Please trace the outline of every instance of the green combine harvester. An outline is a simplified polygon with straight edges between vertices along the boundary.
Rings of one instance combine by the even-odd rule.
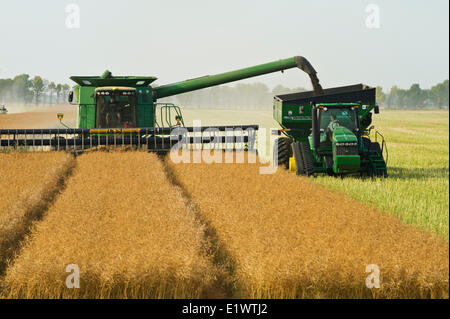
[[[158,78],[150,76],[114,76],[107,70],[100,76],[72,76],[75,86],[69,95],[69,102],[78,107],[78,128],[70,128],[62,122],[64,114],[58,113],[57,118],[65,128],[43,129],[0,129],[0,147],[13,148],[21,147],[28,150],[47,148],[80,151],[101,146],[111,147],[122,146],[131,146],[164,153],[176,146],[181,147],[215,149],[234,150],[239,149],[256,151],[256,135],[259,125],[249,125],[186,127],[180,107],[170,103],[157,102],[159,99],[218,85],[298,67],[309,75],[313,88],[311,92],[276,96],[274,103],[274,116],[282,128],[281,132],[287,136],[278,139],[275,145],[274,157],[277,162],[303,175],[318,173],[338,174],[361,173],[378,176],[387,174],[383,153],[385,149],[384,139],[380,148],[378,141],[372,142],[365,134],[370,128],[372,109],[379,110],[375,104],[375,90],[362,85],[323,90],[313,67],[304,57],[298,56],[290,58],[219,74],[206,76],[155,87],[150,86]],[[326,129],[333,115],[337,117],[331,131]]]
[[[22,147],[28,149],[47,147],[51,149],[81,150],[101,146],[124,146],[147,147],[149,151],[166,152],[177,146],[193,147],[202,144],[200,148],[221,149],[237,149],[254,150],[258,125],[246,125],[205,127],[185,127],[180,108],[172,103],[159,103],[159,99],[213,86],[294,68],[300,68],[308,74],[314,84],[318,83],[315,70],[305,58],[299,56],[215,75],[210,75],[155,87],[150,86],[157,78],[149,76],[144,77],[132,76],[113,76],[110,71],[106,71],[100,76],[72,76],[71,79],[77,84],[69,95],[69,102],[78,107],[78,128],[70,128],[62,122],[63,114],[59,113],[57,117],[65,128],[45,129],[0,129],[0,147]]]

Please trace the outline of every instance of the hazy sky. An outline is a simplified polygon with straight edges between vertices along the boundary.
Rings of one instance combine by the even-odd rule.
[[[412,1],[408,0],[386,1],[382,0],[302,1],[193,0],[187,1],[89,0],[50,1],[0,0],[0,78],[11,77],[20,73],[37,74],[54,81],[73,83],[67,78],[71,75],[99,75],[107,68],[117,75],[157,75],[159,85],[204,75],[217,73],[298,55],[307,57],[315,68],[324,87],[364,83],[389,88],[395,84],[407,89],[412,83],[420,83],[424,89],[449,78],[449,0]],[[293,87],[301,86],[311,88],[306,74],[297,69],[251,79],[246,82],[262,81],[271,87],[277,84]],[[76,3],[80,10],[80,29],[66,28],[66,5]],[[367,28],[367,4],[378,4],[380,28]]]

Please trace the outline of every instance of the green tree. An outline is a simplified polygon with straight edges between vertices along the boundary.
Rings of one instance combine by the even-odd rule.
[[[49,103],[52,104],[53,102],[53,96],[56,90],[56,84],[54,82],[50,82],[47,87],[49,92]]]
[[[449,80],[445,80],[444,82],[440,83],[439,83],[431,88],[430,93],[430,98],[433,102],[434,105],[440,108],[444,107],[445,106],[449,107]]]
[[[18,101],[24,102],[26,103],[31,102],[32,98],[32,91],[30,90],[32,87],[32,82],[30,79],[28,74],[21,74],[13,78],[13,82],[11,90],[12,99]]]
[[[41,96],[45,89],[45,86],[44,81],[40,76],[36,76],[33,78],[32,85],[32,89],[34,93],[35,100],[35,104],[38,105],[39,103],[40,96]]]
[[[57,84],[55,89],[56,97],[56,103],[60,103],[60,98],[63,92],[63,85],[61,84]]]
[[[405,105],[405,90],[401,89],[394,85],[391,89],[387,101],[388,106],[390,107],[399,108],[403,108]]]
[[[426,92],[421,89],[419,84],[416,83],[411,85],[410,89],[409,89],[405,92],[405,96],[406,100],[405,102],[406,106],[418,108],[424,107],[423,106],[427,96]]]
[[[4,103],[3,102],[8,98],[8,96],[10,93],[13,86],[13,80],[11,79],[0,79],[0,102]]]
[[[68,94],[70,90],[70,86],[67,84],[63,84],[62,87],[62,94],[64,101],[67,101],[68,99]]]
[[[285,87],[282,85],[277,85],[272,89],[272,93],[274,96],[279,95],[293,93],[290,88]]]
[[[386,99],[386,95],[383,91],[382,87],[381,86],[377,86],[376,89],[376,100],[378,104],[383,105],[385,103]]]

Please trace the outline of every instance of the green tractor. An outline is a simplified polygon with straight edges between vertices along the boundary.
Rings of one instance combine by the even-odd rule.
[[[372,128],[372,110],[376,114],[380,113],[375,101],[376,89],[362,84],[320,90],[319,95],[314,91],[275,96],[274,101],[273,116],[282,128],[276,133],[286,135],[278,138],[274,145],[274,161],[299,175],[311,176],[317,173],[322,173],[341,176],[349,174],[365,175],[374,177],[381,176],[387,177],[387,163],[388,152],[384,138],[379,132],[375,132],[375,141],[370,139]]]

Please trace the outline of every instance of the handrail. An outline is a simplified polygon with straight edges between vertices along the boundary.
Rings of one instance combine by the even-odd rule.
[[[389,153],[388,155],[388,153],[387,144],[384,137],[379,131],[375,131],[375,141],[378,142],[378,136],[380,136],[381,140],[381,153],[382,157],[384,153],[386,153],[385,160],[386,166],[388,162]]]

